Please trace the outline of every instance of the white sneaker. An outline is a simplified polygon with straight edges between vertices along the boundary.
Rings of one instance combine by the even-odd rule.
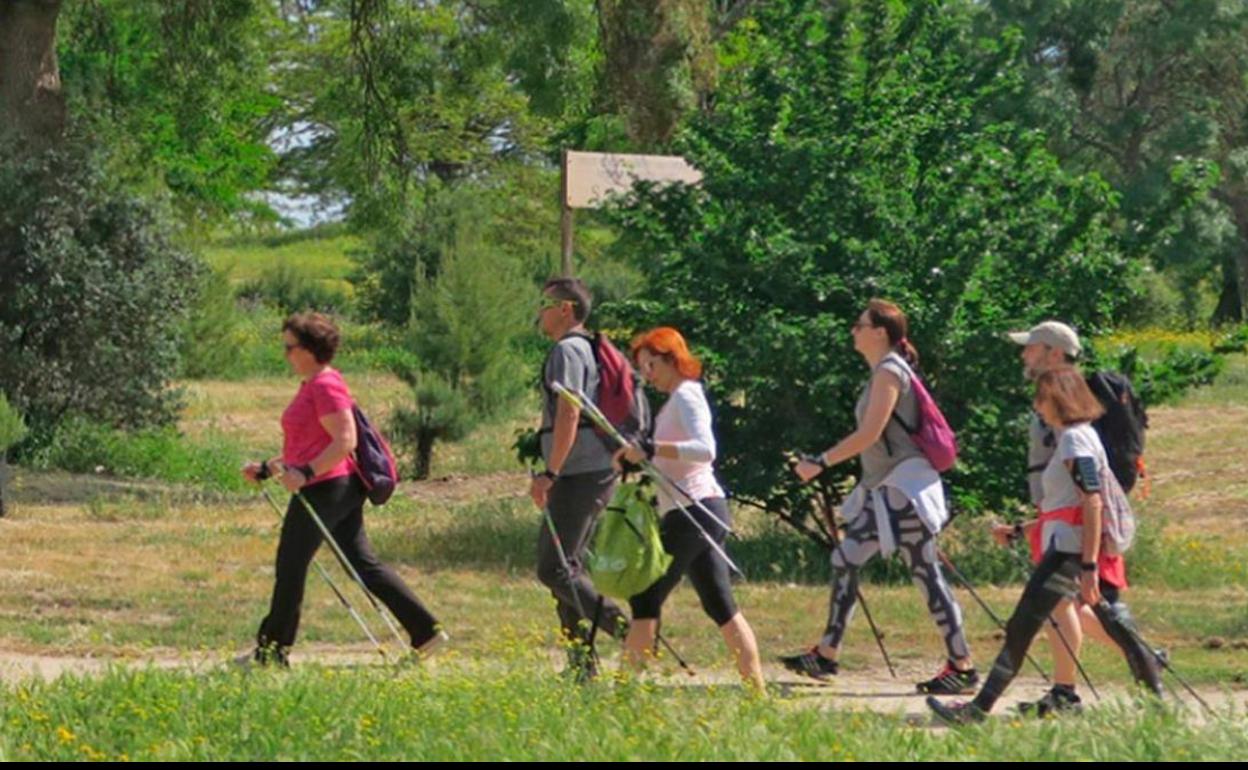
[[[449,635],[442,630],[438,630],[433,637],[420,646],[414,649],[416,656],[421,660],[425,660],[431,657],[444,645],[450,641]]]

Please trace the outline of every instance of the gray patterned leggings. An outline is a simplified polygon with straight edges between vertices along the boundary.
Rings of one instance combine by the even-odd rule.
[[[963,629],[961,610],[941,571],[937,558],[935,536],[922,522],[911,502],[903,493],[885,486],[883,495],[895,542],[941,634],[951,659],[963,659],[970,655]],[[858,570],[880,551],[873,497],[869,493],[864,508],[850,526],[832,557],[833,574],[829,619],[820,644],[838,649],[854,612],[859,584]]]

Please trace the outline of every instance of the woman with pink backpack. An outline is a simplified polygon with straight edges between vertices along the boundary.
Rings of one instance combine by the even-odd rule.
[[[863,468],[859,483],[841,508],[849,529],[831,557],[834,571],[829,617],[823,637],[806,652],[780,658],[780,662],[791,671],[823,681],[838,673],[838,652],[857,600],[860,568],[874,556],[900,551],[942,637],[949,657],[935,678],[916,684],[919,692],[940,696],[972,692],[980,680],[973,666],[959,606],[938,564],[936,537],[949,518],[939,471],[948,470],[957,451],[952,435],[914,370],[919,355],[908,339],[908,321],[897,305],[873,298],[852,328],[854,348],[865,360],[871,372],[855,407],[857,429],[832,447],[797,464],[796,473],[806,483],[828,468],[859,456]]]

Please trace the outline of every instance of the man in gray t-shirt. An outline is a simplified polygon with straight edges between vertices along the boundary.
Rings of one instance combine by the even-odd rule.
[[[557,383],[570,390],[581,392],[593,398],[598,391],[599,375],[590,338],[576,329],[558,341],[547,357],[543,373],[543,390],[544,400],[540,435],[543,460],[548,468],[552,466],[551,457],[554,446],[554,431],[561,401],[552,388]],[[560,465],[559,475],[568,476],[612,469],[612,454],[603,438],[581,418],[571,449]]]
[[[596,519],[612,499],[618,482],[607,443],[583,420],[579,409],[553,392],[556,383],[595,399],[600,379],[592,345],[584,326],[593,298],[579,279],[562,278],[549,280],[543,290],[538,321],[543,334],[555,342],[544,366],[541,446],[545,469],[531,480],[530,494],[535,504],[547,512],[558,534],[558,544],[544,525],[538,536],[537,575],[555,597],[562,630],[568,638],[581,643],[570,651],[570,666],[580,679],[596,675],[592,651],[586,648],[591,623],[623,639],[628,622],[618,606],[598,593],[583,571],[583,562]]]
[[[1016,343],[1023,346],[1022,355],[1025,377],[1033,382],[1047,371],[1075,366],[1082,349],[1076,332],[1065,324],[1055,321],[1048,321],[1033,327],[1030,331],[1010,333],[1009,338]],[[1033,411],[1029,427],[1028,462],[1028,482],[1030,499],[1034,506],[1038,506],[1043,498],[1041,476],[1056,450],[1056,435],[1053,429],[1049,426]]]

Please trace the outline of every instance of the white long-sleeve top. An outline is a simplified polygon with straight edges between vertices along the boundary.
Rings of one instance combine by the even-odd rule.
[[[655,418],[653,440],[657,443],[676,444],[679,459],[655,456],[653,464],[697,500],[726,496],[714,476],[713,463],[716,456],[716,442],[712,430],[711,412],[701,384],[693,380],[686,380],[673,392]],[[690,502],[678,493],[675,497],[661,485],[658,494],[660,510],[666,512],[677,507],[676,502],[688,507]]]
[[[926,528],[934,534],[939,533],[949,519],[949,513],[940,476],[924,456],[904,460],[892,470],[879,486],[871,489],[859,483],[843,503],[841,512],[847,522],[851,522],[864,512],[867,495],[871,495],[875,514],[881,554],[888,557],[897,547],[885,503],[885,487],[891,487],[903,493],[915,507],[918,516]]]

